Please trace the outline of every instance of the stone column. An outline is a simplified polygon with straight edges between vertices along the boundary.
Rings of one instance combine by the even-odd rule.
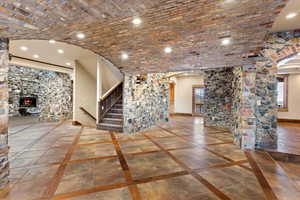
[[[9,178],[8,180],[9,173],[8,150],[9,150],[8,143],[8,96],[7,75],[8,71],[9,51],[8,53],[9,40],[0,38],[0,198],[5,195],[8,191],[9,185]]]
[[[255,116],[256,108],[256,67],[253,65],[246,65],[248,66],[238,67],[234,69],[234,78],[232,84],[233,91],[232,104],[232,108],[233,122],[232,131],[234,135],[234,139],[235,143],[243,149],[254,149],[256,140],[256,114]]]
[[[243,149],[268,148],[276,148],[277,144],[277,94],[276,67],[266,62],[259,62],[254,65],[248,65],[240,67],[217,69],[206,71],[204,76],[205,88],[205,99],[204,103],[205,113],[205,126],[217,126],[230,129],[234,136],[235,143]]]
[[[204,72],[204,82],[205,92],[204,105],[205,119],[204,121],[206,126],[215,126],[224,128],[231,129],[233,121],[232,116],[232,92],[233,68],[221,68],[219,69],[215,69],[209,70]]]
[[[257,69],[256,78],[256,108],[255,112],[256,122],[256,148],[276,148],[277,146],[277,85],[277,77],[276,79],[277,71],[277,65],[272,63],[271,61],[265,61],[263,62],[257,62],[256,65]]]

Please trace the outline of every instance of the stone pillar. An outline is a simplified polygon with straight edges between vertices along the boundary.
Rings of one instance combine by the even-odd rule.
[[[125,74],[124,80],[123,101],[123,125],[124,133],[129,133],[129,134],[137,132],[155,125],[156,124],[163,121],[168,121],[169,117],[169,83],[166,74],[162,73],[151,73],[153,74],[137,75],[129,74]]]
[[[261,62],[256,63],[257,70],[256,77],[256,105],[255,116],[257,120],[256,123],[256,148],[276,148],[277,146],[277,85],[277,77],[276,79],[277,71],[277,65],[269,61]]]
[[[5,195],[8,191],[9,185],[9,178],[8,180],[9,173],[8,150],[9,150],[8,143],[8,96],[7,75],[8,71],[9,51],[8,53],[9,40],[7,39],[1,39],[0,37],[0,198]]]
[[[254,149],[256,140],[256,114],[255,116],[256,108],[256,67],[253,65],[246,65],[248,66],[238,67],[234,69],[234,78],[232,83],[233,93],[232,104],[232,108],[233,122],[232,131],[234,135],[234,139],[235,143],[243,149]]]
[[[275,67],[265,62],[259,63],[259,62],[255,65],[248,65],[240,67],[217,69],[206,71],[204,76],[205,90],[205,99],[204,103],[205,113],[205,126],[217,126],[230,129],[234,136],[235,143],[243,149],[268,148],[276,148],[277,144],[277,92],[276,88],[277,84]]]
[[[233,68],[222,68],[218,69],[214,69],[210,70],[204,72],[204,82],[205,92],[204,105],[205,119],[204,121],[206,126],[216,126],[231,129],[233,120],[232,117],[231,106],[232,108],[232,92]]]

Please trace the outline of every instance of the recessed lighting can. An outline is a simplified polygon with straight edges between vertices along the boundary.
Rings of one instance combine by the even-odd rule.
[[[69,62],[66,63],[67,66],[71,66],[71,63]]]
[[[59,52],[57,53],[63,54],[64,52],[64,50],[60,49],[56,50]]]
[[[123,60],[127,60],[129,56],[128,55],[127,53],[122,53],[121,57]]]
[[[52,39],[50,40],[49,41],[50,44],[55,44],[56,42],[56,41]]]
[[[38,54],[34,54],[33,57],[35,58],[39,58],[39,55]]]
[[[139,18],[134,18],[132,21],[132,22],[134,25],[138,25],[142,23],[142,20]]]
[[[28,49],[29,48],[25,46],[21,46],[20,49],[23,51],[27,51]]]
[[[78,39],[84,39],[85,38],[85,34],[81,33],[77,33],[77,35],[76,35]]]
[[[230,38],[226,38],[222,40],[222,45],[225,46],[230,44],[231,43],[231,39]]]
[[[170,47],[166,47],[164,50],[165,53],[171,53],[172,52],[172,48]]]
[[[293,12],[294,13],[290,13],[287,15],[286,16],[287,19],[291,19],[297,16],[297,13]]]

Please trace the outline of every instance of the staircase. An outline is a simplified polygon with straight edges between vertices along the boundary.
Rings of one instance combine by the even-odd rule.
[[[104,116],[102,120],[97,126],[98,129],[103,130],[109,130],[114,131],[123,132],[123,111],[122,98],[116,102],[117,103],[113,105]]]
[[[123,85],[121,82],[120,84],[113,88],[109,91],[100,99],[99,104],[99,121],[97,124],[97,129],[102,130],[107,130],[112,131],[123,132],[123,108],[122,99]]]

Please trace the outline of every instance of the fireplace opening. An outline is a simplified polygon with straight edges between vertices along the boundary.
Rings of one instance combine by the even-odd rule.
[[[19,107],[22,108],[33,108],[37,107],[37,98],[33,96],[29,97],[20,97]]]

